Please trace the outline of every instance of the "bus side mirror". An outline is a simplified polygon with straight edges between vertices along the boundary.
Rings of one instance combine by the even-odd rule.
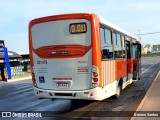
[[[109,59],[110,57],[109,53],[109,49],[103,49],[102,52],[102,59]]]

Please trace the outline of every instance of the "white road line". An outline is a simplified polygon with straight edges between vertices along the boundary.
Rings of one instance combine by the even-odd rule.
[[[146,68],[141,68],[141,70],[144,70]]]
[[[160,73],[160,71],[159,71],[155,79],[154,78],[154,82],[158,80],[157,79]]]
[[[150,68],[154,66],[158,63],[160,62],[159,60],[158,62],[157,62],[151,66],[141,73],[142,74],[149,70]]]

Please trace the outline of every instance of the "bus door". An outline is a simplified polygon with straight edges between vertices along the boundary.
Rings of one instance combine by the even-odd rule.
[[[130,45],[130,42],[129,41],[125,41],[126,47],[126,51],[125,49],[126,53],[127,65],[127,80],[126,81],[130,80],[129,79],[129,76],[128,76],[130,69],[130,65],[129,67],[130,63],[129,65],[131,57]]]
[[[133,63],[133,80],[140,80],[141,70],[141,44],[139,43],[133,43],[132,46],[132,51],[134,60]]]

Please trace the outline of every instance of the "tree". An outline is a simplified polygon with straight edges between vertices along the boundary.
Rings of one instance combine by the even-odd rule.
[[[148,53],[151,46],[150,44],[146,44],[145,47],[146,49],[147,47],[147,51]]]
[[[153,51],[156,52],[157,52],[158,48],[158,45],[153,45]]]

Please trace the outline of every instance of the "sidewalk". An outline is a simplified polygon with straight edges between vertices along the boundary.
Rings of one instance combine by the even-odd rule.
[[[148,91],[142,101],[138,107],[136,111],[137,115],[132,117],[131,120],[160,120],[160,70],[156,77]],[[144,116],[146,117],[143,117]]]

